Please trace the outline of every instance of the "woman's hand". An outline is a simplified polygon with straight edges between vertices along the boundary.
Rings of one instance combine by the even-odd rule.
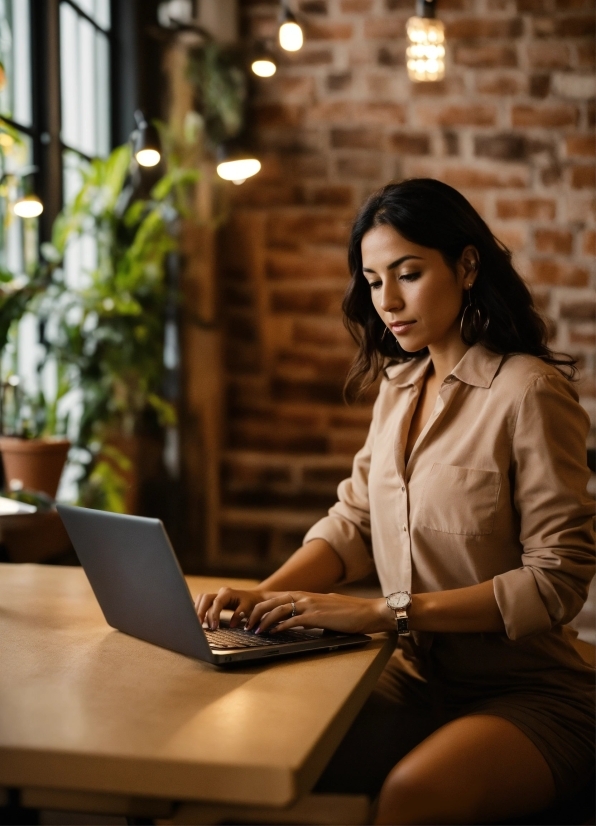
[[[386,599],[365,599],[336,594],[323,594],[298,591],[272,595],[255,605],[249,617],[247,628],[254,629],[259,633],[284,631],[298,626],[310,628],[321,628],[348,633],[371,633],[392,629],[391,617],[387,615]],[[295,613],[292,617],[292,602],[295,607]]]
[[[195,608],[202,625],[206,620],[210,629],[214,630],[219,627],[220,616],[222,609],[230,609],[234,611],[230,621],[230,627],[238,627],[244,619],[249,617],[257,604],[262,603],[271,593],[255,590],[243,590],[223,587],[216,593],[198,594],[195,600]]]

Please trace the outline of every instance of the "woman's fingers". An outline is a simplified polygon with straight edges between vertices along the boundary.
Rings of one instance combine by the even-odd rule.
[[[206,617],[209,628],[213,630],[217,629],[219,625],[221,611],[226,608],[236,608],[240,601],[240,593],[227,587],[223,587],[218,592],[213,601],[211,606],[207,612]]]
[[[198,594],[195,600],[195,608],[200,621],[202,623],[204,622],[207,611],[212,604],[217,594],[210,593],[205,594]]]
[[[279,623],[283,620],[287,620],[291,617],[292,611],[291,605],[286,603],[274,608],[263,615],[259,623],[257,630],[258,633],[266,633],[270,631]]]
[[[254,607],[250,615],[247,625],[248,630],[256,628],[262,624],[263,617],[270,612],[285,605],[290,614],[292,610],[292,602],[296,603],[297,595],[292,595],[288,593],[279,595],[258,603]]]

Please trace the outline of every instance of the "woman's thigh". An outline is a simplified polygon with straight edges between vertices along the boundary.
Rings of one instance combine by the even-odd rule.
[[[497,822],[542,809],[555,799],[555,787],[551,771],[539,750],[521,730],[504,718],[488,715],[473,715],[452,721],[434,732],[402,759],[390,772],[382,788],[376,822],[380,824],[465,824]]]

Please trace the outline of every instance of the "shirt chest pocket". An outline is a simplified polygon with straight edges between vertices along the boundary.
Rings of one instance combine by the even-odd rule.
[[[419,522],[422,527],[438,532],[466,535],[480,535],[492,533],[501,482],[501,474],[497,472],[473,469],[436,463],[432,467],[424,489],[419,516]]]

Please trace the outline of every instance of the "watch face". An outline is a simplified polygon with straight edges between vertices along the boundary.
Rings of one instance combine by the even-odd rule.
[[[387,601],[390,608],[394,610],[398,610],[407,608],[411,602],[411,595],[407,592],[397,592],[392,594],[387,597]]]

